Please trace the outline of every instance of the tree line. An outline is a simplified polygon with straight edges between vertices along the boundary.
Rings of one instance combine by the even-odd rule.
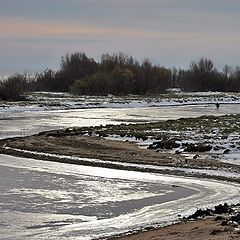
[[[0,82],[0,98],[4,100],[17,100],[22,99],[23,92],[30,91],[55,91],[70,92],[77,95],[102,95],[111,94],[115,95],[138,94],[155,94],[162,93],[169,88],[179,88],[185,91],[233,91],[240,91],[240,67],[231,67],[227,65],[221,70],[216,69],[211,59],[203,58],[191,63],[188,69],[173,68],[169,68],[151,63],[150,59],[146,59],[140,62],[132,57],[122,53],[112,54],[103,54],[99,62],[89,57],[83,52],[77,52],[67,55],[61,58],[60,68],[57,72],[49,69],[33,75],[25,74],[15,74]]]

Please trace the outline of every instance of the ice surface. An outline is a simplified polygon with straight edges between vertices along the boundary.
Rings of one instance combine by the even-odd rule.
[[[0,155],[0,176],[1,180],[0,193],[1,204],[0,209],[0,239],[32,239],[68,240],[85,239],[92,239],[98,237],[109,236],[148,226],[159,225],[165,225],[178,219],[178,214],[187,215],[193,212],[200,207],[209,207],[226,201],[230,203],[239,201],[239,185],[232,183],[173,176],[149,173],[138,172],[68,164],[41,161],[4,155]]]

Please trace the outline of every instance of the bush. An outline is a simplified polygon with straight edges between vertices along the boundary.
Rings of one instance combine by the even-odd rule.
[[[1,82],[0,85],[0,98],[3,100],[14,100],[12,101],[20,100],[24,100],[25,98],[23,95],[27,88],[27,81],[25,76],[23,75],[18,74],[16,75],[11,76],[6,80]]]

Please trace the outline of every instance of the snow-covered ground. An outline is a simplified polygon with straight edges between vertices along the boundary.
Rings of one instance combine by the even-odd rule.
[[[181,154],[187,159],[205,158],[212,159],[217,159],[224,162],[240,165],[240,130],[239,126],[240,122],[239,115],[227,115],[218,117],[208,116],[192,119],[191,119],[171,121],[167,126],[159,124],[159,128],[154,127],[154,124],[150,124],[150,126],[146,126],[146,130],[142,129],[137,132],[135,137],[133,132],[124,132],[120,129],[118,130],[119,134],[107,134],[108,132],[106,128],[103,133],[107,135],[106,139],[114,140],[135,142],[142,148],[150,147],[159,151],[172,154]],[[168,141],[173,141],[177,146],[165,147],[163,144]],[[162,141],[162,147],[157,145]],[[142,140],[141,136],[145,136]],[[203,149],[198,151],[197,149]]]
[[[176,153],[185,156],[186,159],[192,159],[195,157],[208,159],[210,158],[217,159],[220,161],[237,165],[240,165],[240,140],[239,135],[230,135],[225,139],[220,139],[216,141],[212,141],[210,145],[212,148],[210,151],[202,153],[195,153],[197,152],[190,153],[184,152],[185,144],[197,144],[199,143],[196,138],[200,139],[200,136],[196,136],[194,132],[189,132],[189,135],[196,137],[195,140],[189,139],[191,140],[176,141],[180,146],[176,148],[169,150],[162,150],[162,152],[174,154]],[[110,135],[103,138],[110,140],[135,142],[141,148],[145,149],[158,140],[151,137],[145,140],[141,139],[137,139],[134,137],[122,137],[118,135]]]
[[[20,102],[0,102],[0,112],[4,112],[9,111],[13,112],[20,111],[29,111],[52,110],[86,109],[87,108],[135,108],[152,107],[173,106],[188,105],[211,104],[215,104],[217,101],[221,104],[240,104],[240,93],[231,93],[209,92],[183,93],[185,92],[176,93],[172,94],[166,94],[147,96],[138,96],[134,95],[124,96],[115,96],[111,95],[105,96],[81,96],[77,97],[66,93],[59,93],[39,92],[35,92],[37,93],[32,93],[27,96],[28,101]]]

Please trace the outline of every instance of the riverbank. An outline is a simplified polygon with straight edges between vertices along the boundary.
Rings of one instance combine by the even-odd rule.
[[[208,239],[215,240],[226,240],[239,239],[240,237],[239,230],[234,228],[233,226],[222,226],[220,221],[215,220],[215,217],[209,217],[209,218],[192,221],[184,222],[157,229],[130,235],[117,238],[119,240],[144,240],[148,239],[161,240],[192,240],[190,239],[199,240],[204,240]]]
[[[0,141],[0,153],[16,156],[32,158],[41,160],[83,165],[103,167],[137,171],[150,172],[175,175],[214,179],[219,180],[225,180],[235,182],[240,182],[240,181],[237,177],[240,170],[240,166],[230,164],[212,159],[191,159],[186,161],[183,157],[179,155],[173,156],[170,154],[153,151],[149,149],[142,149],[132,142],[126,142],[111,140],[107,140],[100,137],[80,136],[72,136],[56,137],[48,136],[49,132],[23,138],[13,138]]]
[[[187,217],[182,218],[180,222],[167,226],[159,228],[153,228],[145,229],[141,231],[130,234],[126,234],[122,236],[118,236],[108,239],[111,240],[115,239],[122,240],[143,240],[147,239],[164,240],[184,240],[189,239],[204,240],[208,239],[215,240],[221,240],[240,239],[240,208],[239,204],[230,206],[225,203],[224,205],[220,204],[213,209],[204,209],[206,210],[199,209],[193,214]]]
[[[60,162],[75,164],[81,164],[93,166],[99,166],[129,170],[148,171],[178,175],[196,176],[214,178],[218,180],[228,180],[228,176],[239,174],[240,170],[240,166],[235,164],[224,162],[214,158],[207,158],[203,155],[197,153],[192,154],[193,157],[182,154],[175,154],[160,148],[139,147],[137,139],[149,139],[145,136],[150,132],[149,127],[156,128],[156,124],[142,124],[113,126],[111,125],[104,127],[75,128],[62,130],[43,132],[36,135],[20,138],[19,137],[0,140],[0,153],[46,160]],[[170,145],[176,144],[176,137],[171,140],[163,140],[158,142]],[[132,136],[131,138],[124,137],[121,141],[121,132],[124,135],[128,134]],[[118,133],[120,137],[114,138],[108,136]],[[170,121],[170,127],[175,124],[178,120],[174,121]],[[136,139],[132,143],[129,139]],[[226,174],[220,174],[220,172],[226,172]],[[159,124],[166,124],[165,121]],[[239,182],[236,178],[233,181]],[[162,138],[167,138],[164,134]],[[149,146],[154,145],[149,142]],[[185,121],[190,122],[187,118]],[[183,126],[179,122],[178,125]],[[144,134],[145,128],[147,130]]]

